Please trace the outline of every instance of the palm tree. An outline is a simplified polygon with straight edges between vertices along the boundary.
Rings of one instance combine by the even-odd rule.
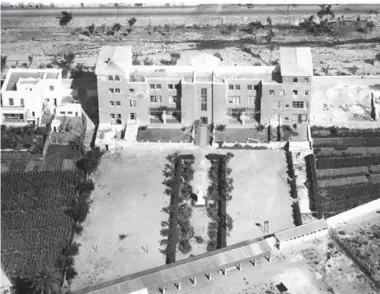
[[[38,294],[56,294],[61,293],[62,276],[61,275],[56,269],[52,268],[45,267],[36,275],[33,281],[32,286],[33,293]]]

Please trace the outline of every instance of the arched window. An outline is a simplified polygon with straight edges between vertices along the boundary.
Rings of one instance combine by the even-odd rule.
[[[304,78],[304,82],[307,83],[309,83],[309,78]]]
[[[295,83],[299,82],[298,81],[298,78],[294,78],[293,81]]]

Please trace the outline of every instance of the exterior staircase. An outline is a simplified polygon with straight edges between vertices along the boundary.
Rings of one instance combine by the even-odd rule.
[[[137,124],[127,124],[125,132],[124,140],[128,142],[129,143],[136,143],[137,140],[138,126]]]

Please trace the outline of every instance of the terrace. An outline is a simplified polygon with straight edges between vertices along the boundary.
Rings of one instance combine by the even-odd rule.
[[[249,141],[252,139],[257,140],[261,142],[268,142],[268,132],[267,128],[265,128],[261,131],[257,130],[258,129],[248,127],[246,128],[235,128],[228,126],[227,128],[222,131],[220,131],[216,130],[215,137],[215,141],[217,142],[221,141],[227,143],[234,143],[236,142],[241,143],[245,143]]]
[[[147,127],[149,128],[140,128],[137,135],[137,141],[142,142],[180,142],[191,143],[191,133],[185,132],[178,128],[157,128],[151,127],[153,128]]]
[[[8,82],[6,86],[6,91],[17,91],[16,86],[20,79],[42,79],[44,74],[44,72],[40,71],[42,72],[11,72],[9,78]]]

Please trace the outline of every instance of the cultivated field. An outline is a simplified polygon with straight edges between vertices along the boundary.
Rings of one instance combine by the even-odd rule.
[[[269,220],[270,231],[273,232],[289,228],[294,227],[292,213],[291,204],[292,204],[289,192],[290,188],[287,181],[285,154],[283,151],[265,150],[234,150],[234,156],[230,161],[229,165],[232,170],[231,176],[233,180],[232,200],[227,205],[227,213],[233,218],[233,228],[227,240],[227,246],[244,240],[260,236],[264,233],[254,224],[259,223],[263,226],[264,221]]]
[[[147,148],[130,148],[122,150],[119,157],[110,157],[104,156],[98,169],[94,176],[96,187],[92,194],[92,202],[89,215],[83,225],[84,229],[83,235],[75,239],[81,244],[79,255],[75,259],[75,267],[78,272],[78,277],[73,281],[72,290],[78,289],[165,264],[165,257],[161,250],[160,242],[163,238],[160,233],[162,221],[168,221],[168,215],[160,210],[168,205],[171,198],[163,193],[166,187],[163,183],[164,177],[162,173],[167,160],[166,156],[175,152],[179,148],[165,147],[153,147]],[[183,148],[183,153],[187,151]],[[125,238],[120,238],[123,234]]]
[[[314,206],[313,211],[317,210],[321,213],[324,213],[325,217],[329,217],[379,198],[380,194],[379,172],[380,160],[379,146],[380,147],[379,129],[369,129],[365,130],[353,129],[329,128],[321,128],[313,127],[312,131],[314,155],[316,159],[315,169],[312,167],[313,163],[312,157],[308,157],[309,174],[308,175],[311,186],[310,193],[312,206]]]

